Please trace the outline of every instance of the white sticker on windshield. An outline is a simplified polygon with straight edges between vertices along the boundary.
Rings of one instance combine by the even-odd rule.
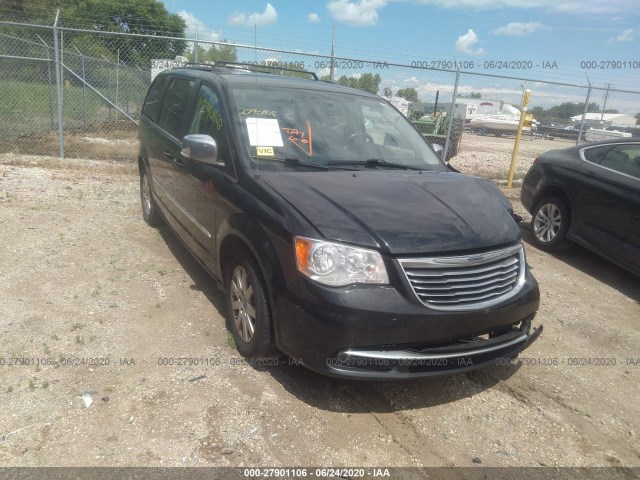
[[[249,117],[246,120],[247,129],[251,146],[272,147],[283,147],[283,142],[278,121],[277,119],[272,119]]]

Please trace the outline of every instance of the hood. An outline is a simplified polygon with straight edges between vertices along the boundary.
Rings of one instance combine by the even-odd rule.
[[[372,171],[263,173],[264,181],[303,215],[325,239],[372,247],[393,254],[424,254],[483,249],[511,243],[520,238],[520,230],[509,214],[510,203],[492,181],[450,172],[437,173],[410,171],[376,170]]]

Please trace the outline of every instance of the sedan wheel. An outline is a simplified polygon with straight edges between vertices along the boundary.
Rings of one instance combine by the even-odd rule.
[[[533,241],[539,247],[543,249],[552,250],[564,246],[566,233],[569,225],[569,212],[563,200],[555,197],[552,197],[541,200],[536,207],[533,213],[532,224]]]

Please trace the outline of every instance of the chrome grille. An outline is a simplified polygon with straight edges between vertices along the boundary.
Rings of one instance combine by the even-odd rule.
[[[403,259],[399,261],[414,292],[421,302],[431,308],[441,310],[467,310],[490,307],[499,303],[516,294],[524,285],[525,261],[523,246],[520,244],[509,248],[476,254],[458,256]]]

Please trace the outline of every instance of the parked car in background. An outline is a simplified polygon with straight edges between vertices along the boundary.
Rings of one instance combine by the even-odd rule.
[[[568,239],[580,244],[640,276],[640,139],[616,139],[582,145],[565,149],[547,152],[536,159],[524,179],[521,191],[521,201],[532,215],[532,238],[535,245],[546,250],[554,250],[566,246]]]
[[[574,125],[566,125],[552,122],[548,123],[543,122],[538,126],[537,133],[544,137],[551,139],[558,138],[564,139],[577,140],[580,130],[580,124]],[[589,127],[585,126],[583,130],[583,135]]]
[[[531,326],[539,304],[539,289],[528,267],[511,205],[492,181],[458,174],[447,166],[413,125],[382,97],[326,82],[266,74],[233,65],[215,66],[198,65],[159,73],[150,87],[142,111],[139,129],[139,165],[143,218],[152,226],[164,219],[199,262],[215,278],[226,294],[227,327],[232,333],[239,353],[251,359],[268,357],[279,350],[309,368],[325,374],[345,377],[398,379],[471,370],[517,355],[537,338],[543,328]]]

